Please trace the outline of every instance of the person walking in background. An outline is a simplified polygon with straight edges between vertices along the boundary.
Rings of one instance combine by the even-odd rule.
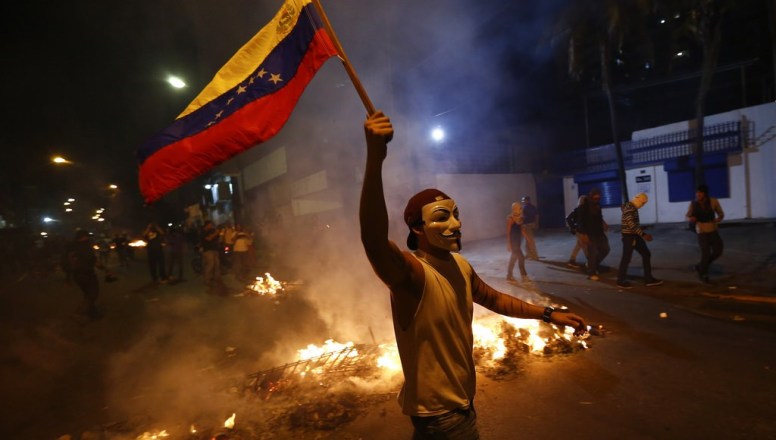
[[[369,116],[364,125],[367,147],[367,156],[359,210],[362,244],[374,272],[390,290],[393,325],[405,381],[398,396],[403,413],[409,416],[414,427],[413,439],[478,439],[477,416],[473,401],[476,389],[476,375],[473,356],[473,339],[472,318],[474,303],[500,314],[513,317],[542,320],[556,325],[573,327],[578,335],[587,331],[587,325],[581,316],[527,303],[490,287],[479,277],[470,264],[459,252],[461,248],[461,224],[456,202],[438,189],[425,189],[409,199],[404,212],[404,221],[408,228],[407,247],[414,252],[402,251],[389,237],[389,221],[383,188],[382,169],[387,153],[387,144],[394,134],[391,122],[381,111]]]
[[[518,262],[518,267],[521,275],[521,279],[524,283],[530,281],[525,268],[525,258],[521,248],[522,247],[523,227],[523,220],[522,205],[518,202],[514,202],[511,207],[512,211],[507,218],[507,250],[511,253],[508,265],[506,279],[509,281],[515,281],[513,274],[515,263]]]
[[[143,233],[143,238],[146,242],[146,248],[149,270],[153,283],[163,282],[167,282],[164,251],[163,247],[164,241],[164,232],[160,226],[155,222],[150,222],[145,229]]]
[[[657,286],[663,284],[663,281],[657,279],[652,276],[651,260],[651,253],[646,243],[652,240],[652,236],[642,230],[639,217],[638,210],[648,202],[648,196],[644,193],[638,193],[631,201],[627,202],[622,205],[622,231],[621,229],[623,248],[618,273],[617,286],[628,289],[632,287],[631,283],[627,279],[627,271],[634,249],[641,255],[645,282],[645,286]]]
[[[577,216],[581,206],[585,203],[587,196],[585,195],[581,195],[578,200],[578,204],[566,218],[566,224],[571,234],[575,236],[575,245],[570,255],[567,266],[577,269],[581,266],[576,262],[576,258],[581,249],[587,260],[587,251],[585,246],[583,246],[577,233],[578,229],[577,220]]]
[[[724,246],[723,241],[718,232],[718,223],[724,219],[724,212],[718,200],[709,196],[709,189],[707,185],[701,185],[697,188],[695,201],[690,202],[686,216],[691,223],[694,223],[701,254],[701,260],[695,267],[702,282],[709,283],[709,265],[722,255]]]
[[[589,193],[585,203],[581,206],[577,216],[577,234],[582,244],[587,250],[587,268],[588,278],[593,281],[599,281],[599,268],[600,264],[610,252],[610,248],[606,232],[609,227],[603,219],[600,203],[601,199],[601,191],[597,188],[592,188]]]
[[[183,268],[185,241],[185,237],[179,226],[170,227],[170,230],[166,237],[166,242],[169,250],[168,259],[167,274],[171,280],[182,281],[183,279]],[[173,274],[177,268],[178,276],[174,279]]]
[[[129,255],[129,243],[126,234],[122,234],[116,233],[113,240],[113,244],[119,261],[119,268],[124,269],[128,267]]]
[[[528,259],[535,260],[539,259],[535,241],[535,232],[538,228],[538,218],[539,220],[538,209],[531,202],[531,198],[526,195],[521,198],[522,205],[523,221],[522,227],[523,235],[525,239],[526,251],[525,253]]]
[[[101,319],[102,315],[96,304],[97,299],[99,295],[99,281],[94,267],[102,267],[97,258],[90,238],[90,234],[85,230],[79,230],[75,233],[73,241],[66,247],[62,263],[62,267],[65,272],[67,283],[74,282],[82,292],[87,316],[93,320]]]
[[[248,281],[251,277],[250,273],[252,264],[251,263],[251,252],[249,252],[252,244],[253,238],[251,234],[244,230],[241,224],[236,224],[235,229],[233,251],[233,255],[235,267],[235,278],[240,281]]]
[[[208,293],[220,293],[219,291],[223,286],[221,278],[220,261],[221,244],[220,239],[220,233],[212,221],[209,220],[204,223],[200,238],[200,246],[202,254],[202,259],[203,267],[202,274],[204,283],[207,287]]]

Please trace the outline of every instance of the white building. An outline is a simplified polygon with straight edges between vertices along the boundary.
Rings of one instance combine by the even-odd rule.
[[[705,117],[706,136],[704,142],[706,177],[712,196],[719,198],[727,220],[776,218],[776,133],[776,103],[770,103]],[[625,166],[629,198],[639,192],[647,192],[650,202],[639,211],[642,224],[684,222],[688,205],[694,194],[692,179],[691,147],[688,138],[691,126],[691,120],[633,132],[631,143],[624,143],[625,156],[631,158],[632,166]],[[584,177],[596,173],[583,173],[563,177],[565,209],[570,212],[577,203],[578,196],[585,193],[590,186],[606,185],[608,181],[586,182]],[[619,224],[621,211],[617,205],[603,209],[605,221],[610,224]],[[610,179],[614,172],[610,169],[598,173],[601,179]],[[594,158],[589,162],[603,161],[610,162],[606,158]],[[602,146],[588,152],[605,151]]]

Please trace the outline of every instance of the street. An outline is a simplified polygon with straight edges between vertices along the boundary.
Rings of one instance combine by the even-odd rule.
[[[297,349],[331,338],[358,336],[362,342],[391,340],[386,289],[369,277],[368,266],[338,268],[355,280],[346,283],[329,261],[316,261],[317,273],[306,267],[274,276],[295,285],[283,300],[240,295],[241,287],[230,274],[224,277],[231,291],[225,296],[207,295],[199,279],[186,267],[185,281],[167,285],[152,285],[142,255],[125,270],[117,269],[119,281],[101,285],[102,320],[91,322],[77,314],[80,293],[57,272],[46,277],[19,276],[4,281],[0,294],[2,321],[0,331],[5,342],[0,389],[5,402],[0,431],[1,438],[28,439],[86,438],[135,439],[155,429],[166,429],[172,438],[198,438],[190,430],[193,425],[207,427],[236,413],[236,430],[219,438],[410,439],[412,427],[395,402],[396,388],[360,395],[353,417],[327,430],[289,426],[288,419],[268,402],[238,392],[245,375],[293,361]],[[565,265],[574,239],[564,230],[540,231],[537,239],[541,260],[526,262],[532,284],[508,283],[504,278],[508,254],[501,238],[465,244],[462,250],[480,276],[493,287],[526,300],[566,306],[603,331],[586,339],[588,349],[558,356],[522,355],[512,375],[501,378],[478,375],[477,411],[482,438],[495,440],[519,438],[645,439],[726,438],[765,439],[776,438],[776,344],[775,261],[776,238],[772,223],[758,223],[722,228],[726,254],[713,266],[711,286],[699,283],[691,269],[697,254],[692,234],[667,224],[654,229],[651,247],[655,277],[666,280],[665,285],[646,288],[639,282],[640,258],[634,255],[630,270],[635,287],[626,291],[615,287],[615,268],[603,272],[601,282],[588,281],[582,273]],[[612,251],[603,264],[616,268],[621,248],[616,231],[608,233]],[[259,418],[273,423],[262,425],[251,421]],[[310,404],[307,395],[296,404]]]

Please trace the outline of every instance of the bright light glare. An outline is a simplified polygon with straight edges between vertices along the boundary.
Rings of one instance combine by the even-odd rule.
[[[114,189],[112,190],[118,189],[118,186],[114,184],[110,184],[108,187],[110,189]]]
[[[167,80],[168,83],[173,87],[177,89],[180,89],[186,87],[186,83],[180,78],[176,76],[169,76]]]
[[[440,127],[436,127],[432,129],[431,134],[432,139],[436,142],[440,142],[444,140],[445,136],[445,131]]]
[[[71,162],[64,158],[60,156],[56,156],[52,158],[52,162],[58,164],[66,164],[71,163]]]
[[[56,221],[52,218],[48,217],[45,217],[41,220],[45,223],[48,223]]]

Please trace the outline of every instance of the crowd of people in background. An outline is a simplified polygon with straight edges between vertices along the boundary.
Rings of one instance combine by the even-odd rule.
[[[584,253],[586,260],[584,270],[589,280],[596,281],[600,279],[599,270],[602,262],[611,251],[606,233],[610,226],[604,221],[600,204],[601,192],[599,188],[592,188],[588,194],[579,197],[578,204],[566,217],[566,224],[569,230],[575,237],[575,244],[568,261],[567,265],[573,268],[580,268],[576,261],[579,251]],[[628,268],[634,251],[640,254],[645,286],[650,287],[662,285],[663,281],[654,277],[652,273],[651,254],[647,244],[654,237],[642,228],[638,212],[648,201],[648,195],[642,192],[637,194],[621,206],[621,229],[622,251],[617,274],[617,286],[624,289],[630,289],[632,285],[628,278]],[[690,202],[686,215],[692,231],[696,233],[700,252],[700,262],[694,266],[701,282],[709,283],[708,269],[710,264],[721,256],[723,251],[723,242],[718,232],[718,223],[724,219],[724,212],[718,200],[708,195],[709,189],[707,185],[701,185],[697,188],[695,199]]]

